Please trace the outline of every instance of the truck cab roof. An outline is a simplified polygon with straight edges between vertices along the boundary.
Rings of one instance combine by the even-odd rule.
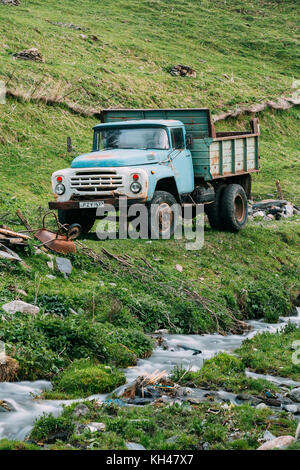
[[[171,120],[163,119],[159,120],[143,119],[141,120],[119,121],[113,122],[109,122],[101,124],[99,124],[93,127],[94,130],[110,127],[135,127],[139,126],[144,127],[170,127],[183,126],[182,122],[178,120]]]

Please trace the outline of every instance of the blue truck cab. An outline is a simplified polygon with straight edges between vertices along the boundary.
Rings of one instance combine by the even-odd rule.
[[[51,209],[58,209],[59,220],[63,224],[79,223],[84,231],[89,231],[95,220],[97,208],[106,203],[118,207],[121,197],[127,199],[129,205],[137,202],[150,206],[156,204],[168,205],[189,203],[194,205],[204,203],[210,223],[214,228],[234,230],[238,230],[245,225],[247,218],[247,196],[250,197],[251,183],[250,174],[259,170],[258,138],[260,133],[257,119],[252,121],[250,131],[216,133],[210,114],[209,109],[169,110],[102,110],[100,123],[94,127],[92,151],[76,157],[69,168],[54,172],[52,176],[52,187],[56,201],[48,203]]]

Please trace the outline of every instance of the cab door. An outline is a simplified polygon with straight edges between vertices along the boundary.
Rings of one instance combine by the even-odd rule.
[[[186,194],[192,192],[194,189],[194,175],[192,159],[191,152],[186,148],[185,133],[183,127],[175,127],[170,129],[171,144],[173,150],[169,156],[170,160],[170,164],[173,170],[179,194]]]

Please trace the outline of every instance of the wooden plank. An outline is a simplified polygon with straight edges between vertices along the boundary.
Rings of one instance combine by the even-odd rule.
[[[231,160],[232,158],[231,165],[231,172],[234,173],[235,173],[235,168],[236,170],[235,163],[235,157],[236,159],[235,150],[235,141],[234,138],[231,142]]]
[[[220,141],[219,144],[219,172],[222,176],[223,172],[223,141]]]
[[[244,154],[244,171],[247,171],[247,139],[245,139],[243,140]]]

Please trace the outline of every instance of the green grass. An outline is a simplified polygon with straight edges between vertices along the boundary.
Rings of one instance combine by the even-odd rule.
[[[70,435],[68,442],[73,449],[126,449],[125,443],[129,441],[139,443],[149,450],[155,449],[166,450],[200,450],[205,442],[209,443],[211,449],[225,450],[230,449],[256,449],[266,429],[278,436],[285,434],[294,435],[297,425],[296,421],[289,419],[287,413],[283,412],[274,414],[271,410],[258,410],[247,405],[230,407],[214,403],[208,403],[190,406],[189,404],[168,406],[118,407],[112,404],[99,406],[90,402],[85,404],[89,407],[89,413],[81,418],[75,418],[73,413],[76,403],[64,408],[62,417],[57,419],[48,414],[36,422],[31,435],[32,440],[38,438],[40,442],[46,442],[50,434],[60,425],[67,433],[75,423],[101,422],[106,425],[106,432],[90,436],[86,431],[79,435]],[[63,445],[58,438],[51,448],[58,449]]]
[[[41,448],[34,444],[30,444],[25,442],[19,441],[12,441],[8,439],[1,439],[0,442],[0,450],[9,450],[7,451],[16,450],[24,451],[27,450],[41,450],[39,449]]]
[[[211,359],[205,361],[203,367],[198,371],[194,372],[188,371],[183,377],[183,371],[179,369],[173,371],[173,379],[176,383],[182,376],[181,384],[197,388],[206,388],[209,390],[224,390],[238,394],[243,392],[249,394],[257,396],[264,396],[266,391],[278,391],[278,387],[267,381],[262,379],[253,379],[245,376],[245,371],[246,367],[240,359],[234,356],[224,353],[220,353]]]
[[[246,366],[254,372],[273,375],[290,378],[296,381],[300,381],[300,368],[299,364],[293,363],[293,354],[297,360],[296,350],[298,349],[297,344],[293,347],[293,343],[300,341],[300,329],[289,324],[283,332],[272,334],[265,332],[257,335],[250,340],[245,340],[240,348],[236,352]]]
[[[217,111],[243,103],[251,103],[285,94],[291,94],[293,81],[297,75],[298,53],[297,4],[293,1],[263,1],[258,4],[249,0],[173,1],[171,6],[168,0],[119,0],[114,3],[104,0],[100,4],[91,0],[50,0],[46,2],[35,0],[23,0],[21,6],[15,9],[1,4],[0,41],[1,59],[0,78],[5,78],[14,71],[9,87],[29,90],[29,94],[59,96],[68,95],[67,99],[89,106],[100,107],[127,105],[131,107],[174,106],[189,107],[208,106]],[[38,47],[44,59],[44,63],[34,63],[14,60],[13,53],[31,47]],[[197,79],[173,77],[166,70],[177,63],[192,66],[197,72]],[[82,26],[87,31],[78,31],[55,25],[54,22],[71,23]],[[100,40],[94,41],[89,38],[95,34]],[[80,38],[82,33],[88,36],[87,41]],[[35,89],[42,78],[43,82]]]

